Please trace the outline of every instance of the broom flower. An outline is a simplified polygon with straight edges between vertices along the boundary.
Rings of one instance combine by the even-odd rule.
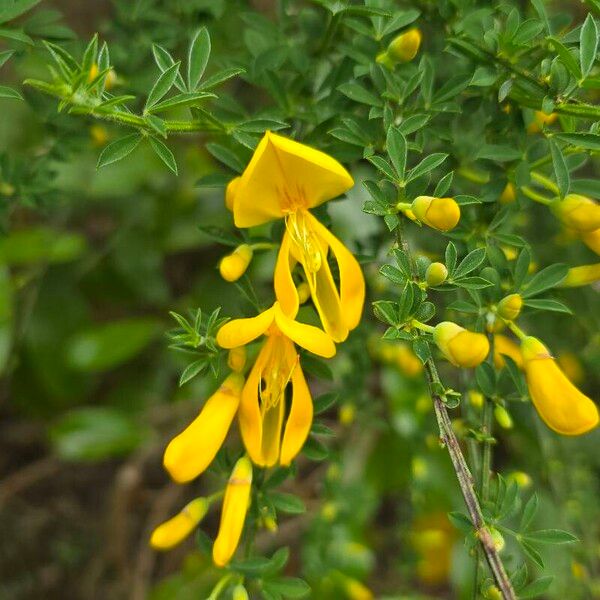
[[[150,543],[152,547],[158,550],[168,550],[181,542],[190,535],[204,517],[209,509],[210,503],[207,498],[201,497],[193,500],[189,503],[175,516],[158,526],[153,532],[151,536]]]
[[[577,194],[567,194],[564,199],[553,201],[550,207],[553,212],[562,223],[580,233],[588,233],[600,228],[600,205],[593,200],[585,196]]]
[[[468,368],[475,367],[484,361],[489,352],[489,343],[487,337],[483,334],[469,331],[455,323],[446,321],[438,324],[434,329],[433,334],[434,341],[443,354],[453,365],[464,368]]]
[[[438,198],[426,196],[419,196],[413,202],[411,208],[413,214],[420,222],[439,231],[446,232],[455,228],[460,219],[460,208],[456,201],[452,198]]]

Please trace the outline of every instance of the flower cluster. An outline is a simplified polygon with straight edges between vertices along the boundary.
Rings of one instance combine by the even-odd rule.
[[[226,206],[232,213],[236,228],[251,228],[282,218],[285,226],[274,270],[274,303],[258,315],[229,321],[219,329],[215,340],[221,348],[229,350],[230,373],[217,391],[206,402],[197,418],[168,444],[164,456],[164,466],[176,482],[185,483],[195,478],[207,469],[221,447],[236,415],[247,455],[237,461],[225,490],[219,532],[213,546],[213,562],[219,566],[227,565],[238,546],[251,496],[252,464],[264,468],[289,465],[301,450],[311,428],[313,413],[312,397],[300,363],[297,347],[324,358],[332,358],[336,352],[336,343],[343,342],[360,321],[365,297],[365,285],[361,268],[353,255],[309,210],[348,191],[354,184],[352,177],[336,160],[320,151],[267,131],[243,174],[230,182],[226,191]],[[186,506],[181,513],[155,530],[151,542],[155,548],[170,548],[188,535],[205,515],[211,502],[222,495],[216,494],[209,498],[198,498]],[[242,244],[220,262],[220,272],[226,281],[235,281],[244,274],[258,245]],[[322,327],[297,321],[300,305],[310,298]],[[246,347],[258,339],[262,340],[256,359],[246,375]]]

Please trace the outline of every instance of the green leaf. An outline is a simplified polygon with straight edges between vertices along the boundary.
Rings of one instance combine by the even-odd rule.
[[[211,50],[211,43],[209,34],[206,28],[202,27],[195,35],[190,45],[188,57],[188,67],[187,74],[188,90],[191,92],[197,89],[207,65]]]
[[[201,372],[208,366],[208,362],[204,358],[199,360],[195,361],[186,367],[182,373],[179,379],[178,385],[181,387],[195,377]]]
[[[522,532],[526,531],[529,527],[535,516],[538,510],[539,502],[538,498],[537,493],[533,493],[527,502],[524,508],[520,522],[519,529]]]
[[[212,88],[220,84],[237,75],[244,73],[246,71],[242,68],[229,68],[221,71],[209,77],[203,81],[200,85],[198,89],[204,90]]]
[[[0,98],[23,100],[23,98],[20,93],[16,90],[7,86],[0,85]]]
[[[244,170],[245,166],[238,156],[228,148],[220,144],[214,143],[206,143],[206,148],[213,156],[226,165],[235,172],[240,173]]]
[[[554,171],[561,197],[564,197],[569,192],[570,184],[570,175],[568,167],[561,149],[553,139],[549,139],[549,144],[550,146]]]
[[[20,29],[16,29],[0,28],[0,38],[4,38],[13,40],[33,46],[35,42],[27,35]]]
[[[537,310],[548,311],[570,314],[574,314],[573,313],[570,308],[563,303],[557,300],[553,299],[529,299],[524,301],[524,305],[528,307],[533,308]]]
[[[547,39],[553,46],[559,56],[561,61],[568,70],[575,78],[577,80],[581,79],[582,75],[577,61],[571,51],[555,37],[549,36]]]
[[[155,61],[161,72],[164,72],[176,62],[169,52],[164,48],[157,44],[153,44],[152,50]],[[175,80],[175,85],[181,92],[185,93],[187,90],[182,76],[179,71]]]
[[[0,66],[1,68],[14,53],[14,50],[8,50],[0,52]]]
[[[394,170],[388,161],[377,155],[367,156],[367,160],[372,163],[375,167],[386,175],[391,181],[395,181],[397,179]]]
[[[573,543],[579,541],[577,537],[566,531],[557,529],[549,529],[545,530],[542,530],[521,534],[523,539],[533,543],[556,544],[560,544]]]
[[[574,133],[560,133],[553,136],[574,146],[589,150],[600,151],[600,135],[596,133],[578,132]]]
[[[215,98],[217,95],[207,92],[196,92],[192,93],[184,93],[176,95],[156,104],[147,111],[153,113],[161,112],[167,110],[187,106],[193,106],[199,103],[199,101],[208,98]]]
[[[268,496],[277,510],[290,514],[301,514],[306,512],[306,507],[303,501],[297,496],[292,494],[280,492],[273,492]]]
[[[473,530],[473,526],[471,521],[468,516],[463,513],[456,511],[447,513],[448,518],[452,524],[456,528],[464,533],[470,534]]]
[[[433,153],[424,159],[408,172],[406,183],[407,183],[430,172],[444,162],[448,156],[448,154],[442,153]]]
[[[379,271],[381,275],[385,277],[392,282],[396,284],[403,285],[406,283],[406,275],[401,271],[397,268],[393,266],[388,264],[383,264]]]
[[[446,248],[445,253],[445,264],[450,276],[453,275],[456,264],[457,256],[457,252],[456,247],[453,242],[449,242]]]
[[[479,151],[477,155],[480,159],[494,160],[500,162],[507,162],[521,159],[523,154],[522,151],[509,145],[494,144],[484,144]]]
[[[71,339],[66,349],[67,362],[72,368],[82,371],[104,371],[126,362],[138,354],[160,333],[161,327],[159,322],[153,319],[143,318],[132,318],[119,320],[93,326],[88,329],[77,334]]]
[[[580,32],[580,56],[579,56],[581,71],[584,79],[588,76],[594,64],[598,48],[599,34],[595,20],[591,14],[588,14]]]
[[[380,98],[364,87],[356,82],[348,82],[341,85],[337,88],[340,92],[352,100],[364,104],[379,107],[383,104]]]
[[[568,266],[563,264],[554,264],[556,265],[551,265],[538,272],[530,281],[523,286],[522,296],[525,298],[529,298],[538,294],[548,289],[555,287],[564,280],[568,271]]]
[[[528,557],[536,563],[540,568],[544,569],[545,565],[542,557],[538,550],[528,542],[524,540],[520,540],[521,546]]]
[[[320,414],[324,412],[330,408],[335,405],[338,399],[338,394],[334,392],[329,392],[319,396],[313,400],[314,412],[316,414]]]
[[[105,147],[99,157],[96,168],[99,169],[122,159],[131,153],[138,145],[143,137],[139,133],[135,133],[116,140]]]
[[[407,154],[407,146],[405,138],[396,127],[389,127],[387,134],[387,150],[399,180],[403,180],[406,168]]]
[[[0,10],[0,23],[4,23],[10,21],[23,14],[41,2],[41,0],[3,0]]]
[[[310,586],[302,579],[290,577],[286,577],[263,581],[264,590],[280,594],[287,598],[303,598],[310,594],[311,590]]]
[[[178,171],[176,161],[174,156],[170,149],[165,145],[162,141],[155,137],[150,137],[149,140],[152,147],[154,151],[157,155],[171,171],[177,175]]]
[[[159,102],[164,95],[170,90],[176,80],[180,65],[180,62],[176,62],[160,74],[150,92],[147,99],[144,109],[146,111]]]
[[[469,253],[460,263],[452,275],[452,279],[459,279],[471,272],[481,265],[485,259],[486,255],[486,248],[477,248]]]
[[[550,586],[554,578],[551,576],[545,576],[547,577],[542,577],[532,582],[518,591],[518,598],[520,599],[534,598],[539,596],[546,592]]]

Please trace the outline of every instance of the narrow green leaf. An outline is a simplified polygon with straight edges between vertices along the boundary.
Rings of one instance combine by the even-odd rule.
[[[340,92],[356,102],[373,106],[379,107],[383,104],[381,99],[359,83],[355,82],[348,82],[341,85],[337,88]]]
[[[306,507],[303,501],[297,496],[292,494],[280,492],[272,492],[269,497],[277,510],[290,514],[301,514],[306,512]]]
[[[551,36],[547,38],[553,46],[560,58],[560,59],[564,65],[577,80],[581,79],[581,72],[577,61],[571,51],[555,37]]]
[[[407,145],[404,137],[397,128],[392,126],[388,129],[387,136],[387,148],[388,154],[397,174],[398,179],[403,180],[406,168],[407,154]]]
[[[551,576],[545,576],[547,577],[542,577],[534,581],[522,588],[518,592],[518,596],[519,600],[538,597],[548,590],[554,578]]]
[[[598,48],[599,34],[595,20],[591,14],[588,14],[580,32],[580,55],[579,57],[581,70],[583,78],[586,78],[593,66],[595,61]]]
[[[596,133],[580,132],[576,132],[574,133],[560,133],[553,136],[574,146],[589,150],[600,151],[600,135]]]
[[[178,170],[175,158],[171,151],[162,141],[155,137],[149,137],[150,143],[154,151],[157,155],[171,171],[177,175],[178,174]]]
[[[556,544],[574,543],[578,541],[577,537],[566,531],[557,529],[549,529],[545,530],[541,530],[522,534],[522,537],[528,541],[533,543]]]
[[[144,109],[146,111],[159,102],[164,95],[170,90],[176,80],[179,69],[180,62],[176,62],[160,74],[149,94]]]
[[[0,98],[17,99],[24,100],[20,93],[16,90],[7,86],[0,85]]]
[[[563,264],[555,264],[547,267],[535,274],[531,280],[524,285],[522,295],[525,298],[529,298],[558,285],[566,277],[568,269],[567,265]]]
[[[160,70],[164,72],[176,62],[169,52],[168,50],[157,44],[153,44],[152,50],[155,61]],[[187,90],[183,78],[180,72],[178,72],[175,82],[175,86],[184,94]]]
[[[202,27],[194,36],[190,45],[188,57],[187,76],[188,90],[191,92],[197,89],[199,83],[203,75],[207,65],[211,50],[211,43],[209,34],[206,28]]]
[[[5,50],[7,51],[0,52],[0,67],[2,67],[10,57],[14,54],[14,50]]]
[[[569,192],[570,184],[570,175],[568,167],[563,154],[559,146],[553,139],[549,139],[550,146],[554,171],[557,183],[562,198]]]
[[[525,540],[520,540],[522,548],[528,557],[536,563],[542,570],[545,566],[543,559],[541,555],[537,549]]]
[[[477,248],[468,254],[461,262],[453,273],[452,276],[453,279],[460,279],[480,266],[485,259],[486,255],[486,248]]]
[[[406,180],[407,183],[430,172],[444,162],[448,156],[448,154],[442,153],[433,153],[424,159],[412,169],[408,173]]]
[[[570,308],[561,302],[557,300],[553,299],[527,299],[524,303],[525,306],[539,310],[546,311],[561,312],[559,313],[573,314]]]
[[[206,79],[199,85],[198,89],[203,90],[209,89],[214,87],[220,84],[237,75],[244,73],[246,71],[242,68],[229,68],[221,71],[211,76]]]
[[[99,157],[97,165],[97,169],[121,160],[132,152],[140,142],[142,138],[141,134],[135,133],[116,140],[105,147]]]

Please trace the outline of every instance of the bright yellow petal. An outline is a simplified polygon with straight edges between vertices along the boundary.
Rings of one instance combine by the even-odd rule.
[[[275,306],[275,319],[277,326],[281,331],[285,335],[300,346],[313,353],[326,358],[330,358],[335,355],[336,350],[335,345],[330,336],[317,327],[295,321],[286,316],[277,303]]]
[[[226,487],[218,535],[213,546],[213,561],[218,566],[224,566],[230,561],[237,548],[243,529],[246,516],[250,501],[252,478],[252,464],[246,456],[237,461]]]
[[[274,274],[274,284],[275,294],[283,312],[291,318],[295,317],[299,308],[299,299],[298,292],[292,277],[292,271],[296,263],[296,261],[290,252],[291,239],[287,230],[284,234],[277,258]]]
[[[250,227],[283,217],[285,213],[301,208],[309,208],[342,194],[353,186],[353,179],[340,163],[326,154],[317,150],[270,132],[266,132],[243,175],[236,191],[234,203],[234,220],[237,227]]]
[[[239,373],[232,373],[225,380],[217,391],[206,402],[197,418],[182,432],[171,441],[165,451],[163,464],[174,480],[180,483],[186,482],[196,477],[207,468],[222,445],[239,405],[244,379]]]
[[[274,318],[274,310],[272,306],[271,308],[252,318],[236,319],[228,322],[219,329],[216,339],[218,344],[223,348],[229,349],[245,345],[249,343],[265,333],[272,323]]]
[[[150,542],[151,546],[158,550],[168,550],[183,541],[196,527],[207,513],[209,504],[206,498],[196,498],[184,507],[180,513],[160,525],[153,531]]]
[[[326,228],[313,216],[309,214],[311,225],[317,233],[329,246],[334,255],[337,262],[340,276],[340,299],[346,326],[351,330],[357,326],[361,319],[365,296],[365,281],[360,265],[351,252]]]
[[[290,464],[291,462],[300,451],[309,433],[312,422],[313,414],[313,407],[311,395],[300,365],[298,357],[296,357],[297,362],[292,375],[292,397],[290,411],[285,428],[281,449],[280,464],[286,466]]]

